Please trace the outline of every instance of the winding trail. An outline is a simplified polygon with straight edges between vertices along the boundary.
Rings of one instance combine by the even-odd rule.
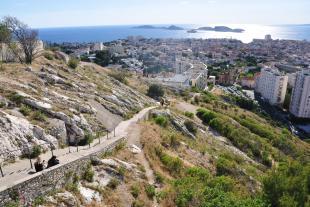
[[[96,152],[102,151],[105,147],[114,143],[125,137],[127,137],[131,128],[136,128],[132,126],[142,119],[148,114],[150,110],[154,109],[156,107],[150,107],[142,110],[132,118],[128,120],[120,122],[115,129],[115,137],[113,132],[109,134],[109,139],[105,136],[95,140],[91,145],[91,147],[87,146],[83,147],[79,147],[78,152],[76,147],[68,147],[61,149],[54,150],[53,153],[59,159],[61,164],[52,168],[55,168],[67,164],[83,157],[88,156]],[[4,190],[39,175],[45,171],[38,173],[34,173],[34,169],[31,169],[30,165],[30,161],[27,159],[23,159],[9,165],[1,167],[5,176],[0,179],[0,191]],[[43,154],[39,156],[43,159],[47,161],[51,156],[51,152],[50,151]]]

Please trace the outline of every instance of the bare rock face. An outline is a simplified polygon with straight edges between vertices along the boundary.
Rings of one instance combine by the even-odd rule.
[[[55,54],[56,58],[57,58],[64,61],[66,63],[68,63],[70,58],[69,57],[66,53],[60,51],[56,51]]]
[[[49,149],[50,145],[54,146],[57,145],[57,139],[51,135],[47,135],[42,128],[32,125],[30,122],[23,118],[16,117],[0,111],[0,153],[6,153],[8,157],[13,156],[19,156],[25,153],[26,149],[20,147],[27,147],[31,148],[36,145],[42,145],[42,149]]]
[[[67,131],[65,122],[59,119],[49,119],[49,131],[50,135],[54,136],[59,142],[63,144],[67,144],[68,140],[67,135]]]

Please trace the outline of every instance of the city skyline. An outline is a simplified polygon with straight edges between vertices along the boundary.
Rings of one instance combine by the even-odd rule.
[[[0,11],[0,17],[7,16],[15,16],[35,28],[54,27],[84,26],[146,24],[197,24],[201,25],[224,24],[309,24],[308,11],[310,7],[310,2],[305,0],[292,1],[286,0],[283,1],[277,0],[268,1],[266,0],[251,2],[243,0],[236,0],[232,1],[226,0],[210,0],[206,1],[200,0],[174,0],[168,1],[160,0],[155,2],[138,0],[127,1],[121,0],[116,1],[82,0],[70,0],[64,1],[56,0],[52,2],[35,0],[24,1],[20,0],[2,0]]]

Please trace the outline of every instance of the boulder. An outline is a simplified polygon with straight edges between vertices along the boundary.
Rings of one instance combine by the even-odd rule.
[[[130,145],[129,149],[132,153],[137,154],[141,153],[142,152],[140,148],[137,146],[133,144],[131,145]]]
[[[50,135],[54,136],[55,137],[59,140],[60,143],[65,144],[68,142],[67,136],[67,132],[66,125],[64,121],[59,119],[49,119],[49,131]]]
[[[60,51],[56,51],[55,54],[56,58],[62,60],[67,64],[69,62],[70,58],[66,53]]]
[[[67,84],[65,80],[56,75],[51,74],[43,72],[41,72],[40,74],[39,72],[39,77],[46,81],[48,83],[53,85],[56,84]]]
[[[66,191],[62,193],[57,193],[55,196],[55,197],[58,201],[59,202],[63,202],[68,207],[75,207],[79,205],[77,204],[79,204],[77,200],[73,194],[67,191]]]
[[[26,98],[25,100],[24,98],[24,102],[25,104],[30,106],[34,108],[45,112],[49,112],[52,108],[52,105],[48,103],[43,102],[33,99]]]

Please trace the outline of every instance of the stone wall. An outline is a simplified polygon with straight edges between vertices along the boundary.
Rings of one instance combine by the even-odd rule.
[[[0,207],[5,206],[5,204],[12,201],[17,197],[27,203],[32,201],[39,196],[47,195],[47,194],[56,190],[64,187],[67,182],[68,177],[68,173],[74,172],[80,175],[90,161],[91,156],[100,156],[106,152],[111,151],[119,144],[125,140],[125,138],[122,138],[107,146],[103,149],[87,156],[66,164],[60,165],[55,167],[33,175],[34,176],[10,188],[0,192]]]

